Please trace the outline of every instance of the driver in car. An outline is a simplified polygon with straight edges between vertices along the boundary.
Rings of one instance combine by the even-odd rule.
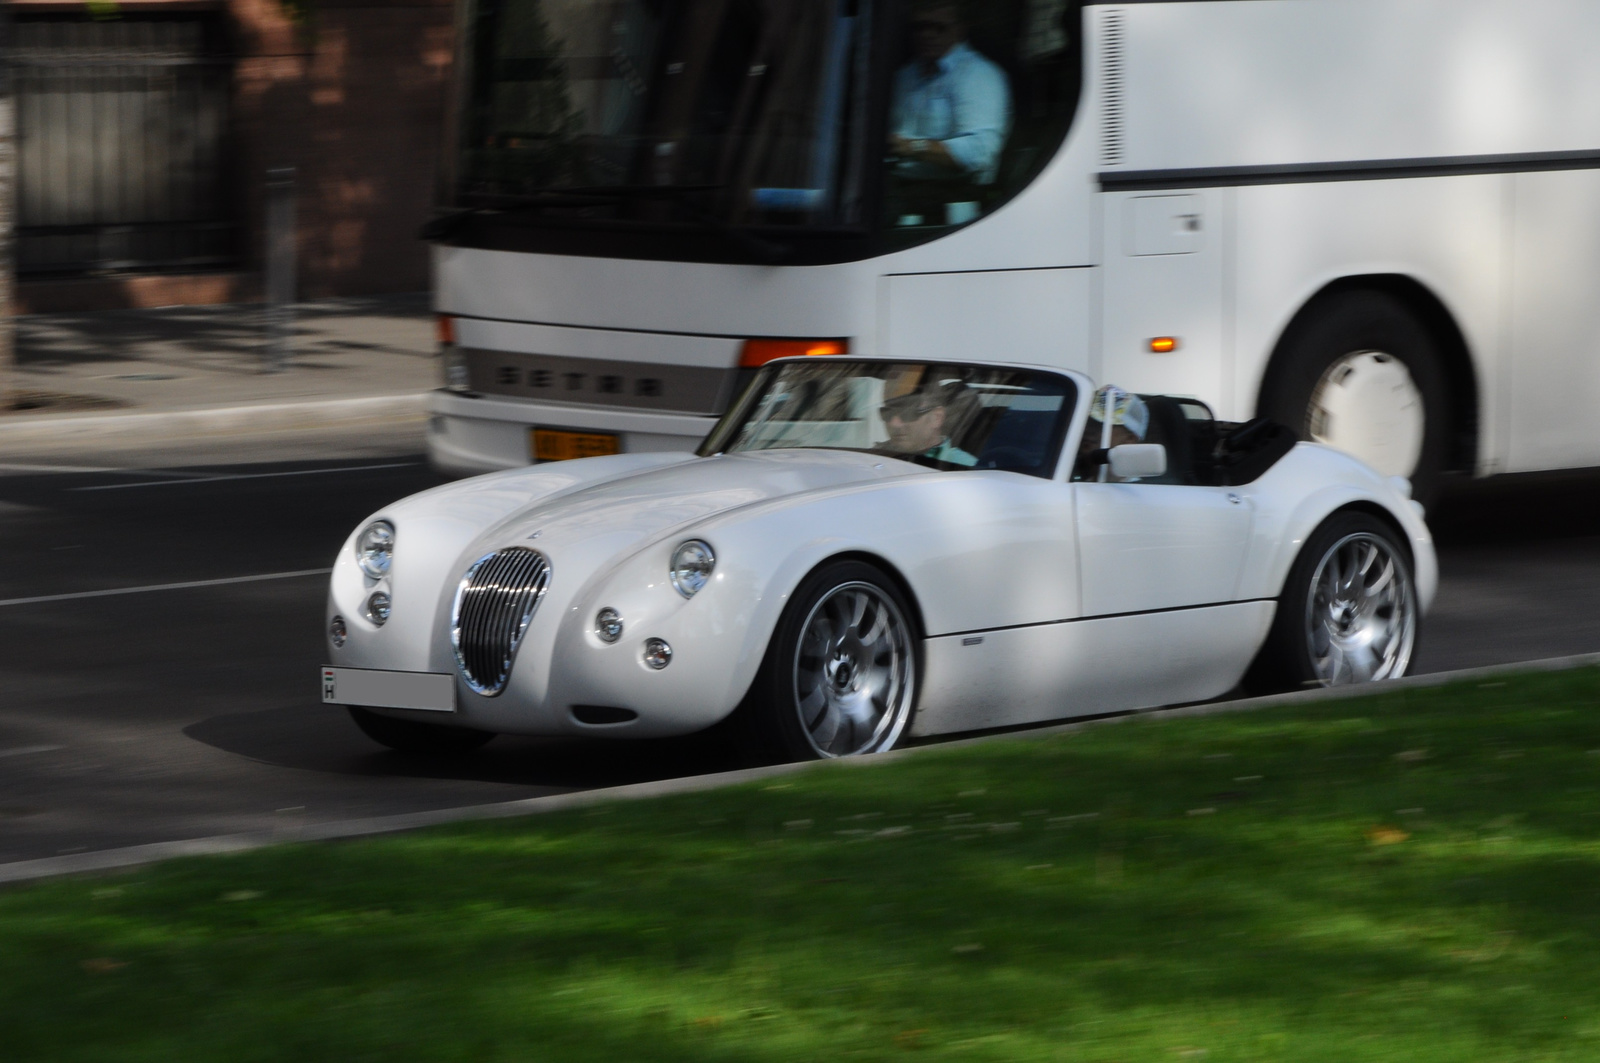
[[[884,452],[897,456],[920,456],[959,466],[971,467],[977,465],[977,457],[951,442],[951,435],[965,430],[977,405],[976,398],[961,381],[930,382],[912,392],[884,400],[880,411],[889,439],[880,447]]]

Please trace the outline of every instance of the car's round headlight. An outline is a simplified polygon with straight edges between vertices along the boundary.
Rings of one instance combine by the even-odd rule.
[[[373,593],[368,599],[366,605],[366,613],[369,619],[377,626],[382,626],[389,619],[391,612],[391,596],[381,591]]]
[[[706,585],[717,562],[711,546],[703,540],[687,540],[678,546],[672,557],[669,573],[672,584],[683,597],[691,598]]]
[[[355,548],[358,565],[367,576],[373,579],[381,579],[389,573],[392,562],[395,540],[395,529],[388,521],[376,521],[365,528],[356,541]]]

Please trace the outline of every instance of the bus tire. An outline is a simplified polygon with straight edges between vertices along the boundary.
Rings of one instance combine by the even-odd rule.
[[[1449,463],[1453,416],[1438,344],[1430,330],[1405,303],[1388,292],[1352,289],[1320,298],[1298,316],[1285,335],[1262,388],[1260,414],[1293,428],[1302,440],[1320,441],[1355,455],[1385,474],[1410,477],[1413,497],[1429,506],[1436,498]]]

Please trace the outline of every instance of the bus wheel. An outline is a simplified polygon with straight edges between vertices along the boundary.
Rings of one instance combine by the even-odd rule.
[[[1414,496],[1427,505],[1435,499],[1449,459],[1451,410],[1436,342],[1429,331],[1401,301],[1383,292],[1350,290],[1318,300],[1291,325],[1263,389],[1261,413],[1296,430],[1302,439],[1323,443],[1356,456],[1386,476],[1399,475],[1411,478]]]

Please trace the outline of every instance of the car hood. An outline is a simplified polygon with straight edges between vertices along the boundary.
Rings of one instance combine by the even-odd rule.
[[[555,497],[536,500],[503,520],[479,542],[488,549],[536,539],[542,551],[617,553],[654,539],[672,529],[749,505],[869,481],[932,473],[925,468],[885,456],[846,451],[788,450],[709,457],[651,469],[566,491]]]

